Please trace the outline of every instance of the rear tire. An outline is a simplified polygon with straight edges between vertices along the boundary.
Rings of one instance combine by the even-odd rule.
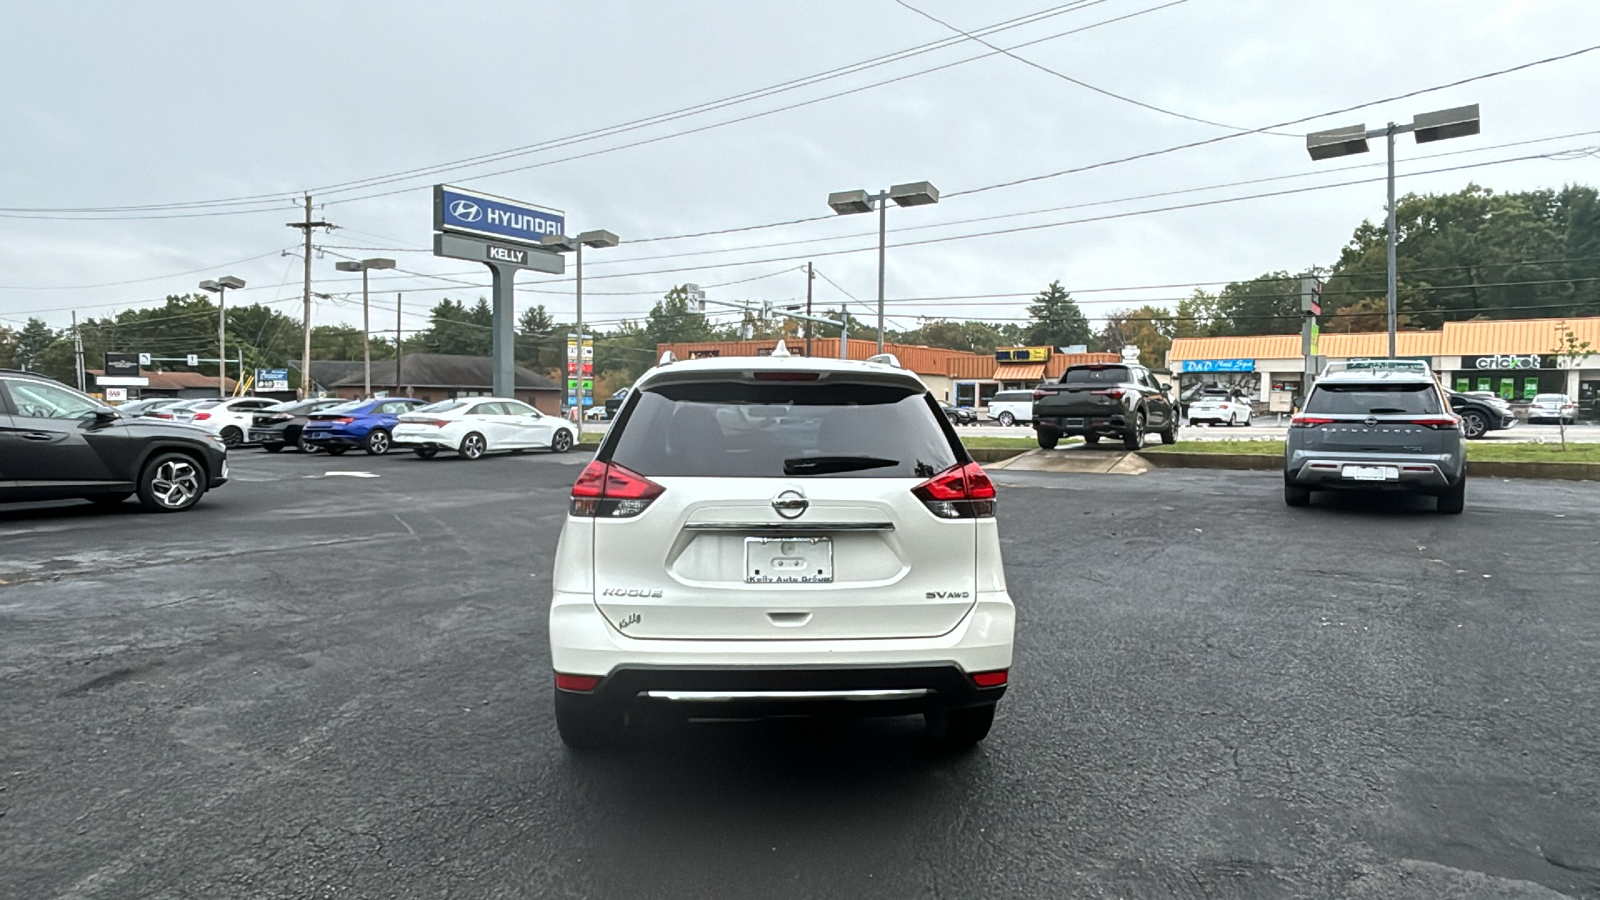
[[[557,728],[562,742],[574,751],[581,753],[598,753],[614,748],[621,738],[626,723],[623,714],[600,705],[591,697],[576,695],[558,689],[555,693],[554,705]]]
[[[1060,439],[1060,434],[1041,432],[1036,433],[1039,447],[1046,450],[1051,450],[1056,448]]]
[[[262,449],[270,453],[279,453],[284,449],[285,445],[283,444],[263,444]]]
[[[413,450],[414,454],[418,457],[425,460],[434,458],[438,452],[438,449],[433,447],[418,447]]]
[[[363,443],[364,450],[369,455],[375,456],[387,454],[391,446],[391,438],[389,432],[381,428],[376,428],[369,432]]]
[[[170,452],[158,454],[148,461],[139,477],[137,493],[144,509],[155,512],[178,512],[189,508],[196,504],[207,487],[207,476],[202,464],[192,457],[181,453]]]
[[[220,437],[225,447],[230,449],[238,447],[243,443],[244,437],[242,432],[239,428],[232,426],[228,426],[221,430]]]
[[[1464,511],[1465,504],[1466,476],[1464,472],[1462,477],[1456,485],[1448,489],[1438,497],[1437,507],[1439,514],[1458,515]]]
[[[1010,427],[1015,424],[1015,417],[1010,411],[1003,411],[997,418],[998,423],[1003,426]]]
[[[1284,486],[1284,499],[1287,506],[1294,507],[1307,507],[1310,503],[1311,491],[1304,487],[1287,482]]]
[[[1169,416],[1167,427],[1159,433],[1161,440],[1164,445],[1172,445],[1176,443],[1178,438],[1178,420]]]
[[[924,714],[925,725],[928,736],[943,748],[956,750],[968,748],[983,740],[991,729],[997,704],[990,703],[980,706],[931,711]]]
[[[1462,426],[1465,437],[1470,440],[1481,438],[1487,432],[1487,423],[1480,413],[1468,409],[1461,414]]]
[[[1124,449],[1131,451],[1136,451],[1142,448],[1146,431],[1146,420],[1145,413],[1141,410],[1137,415],[1133,426],[1124,436]]]

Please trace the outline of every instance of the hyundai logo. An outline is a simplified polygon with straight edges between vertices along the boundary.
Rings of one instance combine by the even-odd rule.
[[[477,204],[469,200],[462,199],[450,202],[449,210],[451,217],[463,222],[475,222],[482,218],[483,211]]]

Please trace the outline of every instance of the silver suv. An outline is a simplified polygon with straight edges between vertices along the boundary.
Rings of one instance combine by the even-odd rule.
[[[1440,513],[1459,514],[1464,510],[1466,479],[1465,440],[1459,417],[1452,414],[1437,382],[1425,365],[1383,361],[1353,361],[1347,368],[1331,369],[1316,383],[1302,411],[1292,418],[1285,450],[1285,502],[1291,506],[1308,506],[1312,490],[1406,491],[1436,495]]]

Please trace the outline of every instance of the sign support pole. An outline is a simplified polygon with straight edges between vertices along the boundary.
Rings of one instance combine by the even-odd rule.
[[[515,398],[515,340],[514,281],[517,267],[486,262],[492,273],[493,291],[492,342],[493,362],[493,395],[508,398]]]

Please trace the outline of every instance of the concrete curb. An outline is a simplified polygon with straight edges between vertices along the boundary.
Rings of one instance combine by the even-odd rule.
[[[1020,448],[968,448],[968,452],[974,461],[981,463],[990,463],[997,462],[1015,457],[1027,452],[1030,448]]]
[[[1600,463],[1531,462],[1513,461],[1469,461],[1468,468],[1470,475],[1487,477],[1595,481],[1600,481]],[[1281,470],[1284,458],[1278,455],[1248,454],[1223,454],[1176,452],[1147,452],[1140,455],[1153,466],[1159,468],[1205,468],[1235,470]]]

